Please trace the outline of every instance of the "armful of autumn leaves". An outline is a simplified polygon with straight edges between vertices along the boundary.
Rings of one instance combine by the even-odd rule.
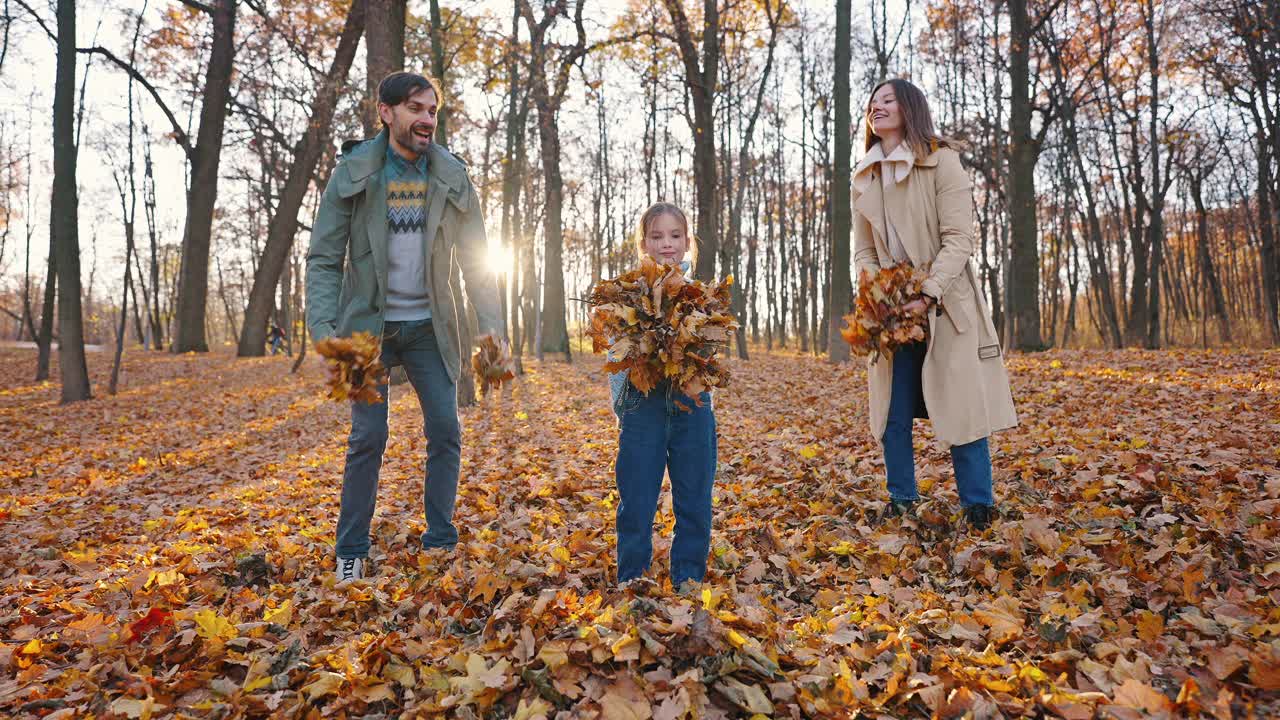
[[[627,371],[628,381],[645,395],[666,379],[701,406],[700,394],[714,388],[728,386],[730,374],[719,352],[727,347],[730,334],[739,327],[730,310],[730,291],[733,281],[732,274],[719,282],[707,284],[687,278],[677,265],[659,263],[645,256],[640,267],[611,280],[600,281],[594,288],[589,302],[593,310],[589,332],[595,353],[611,350],[612,358],[604,366],[609,373]]]
[[[927,310],[923,311],[909,307],[908,303],[922,296],[924,280],[928,277],[927,270],[915,268],[908,261],[882,269],[874,275],[864,270],[860,276],[855,304],[855,312],[844,317],[846,325],[840,333],[856,356],[871,356],[873,364],[881,355],[889,354],[906,345],[926,339],[928,324]]]

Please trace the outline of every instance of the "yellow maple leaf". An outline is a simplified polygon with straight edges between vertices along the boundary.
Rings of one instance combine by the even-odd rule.
[[[286,599],[275,608],[268,608],[264,609],[263,618],[263,622],[272,622],[286,627],[292,621],[293,607],[291,599]]]
[[[208,608],[197,611],[192,618],[197,623],[197,633],[202,637],[208,639],[234,639],[238,634],[236,626],[213,610]]]

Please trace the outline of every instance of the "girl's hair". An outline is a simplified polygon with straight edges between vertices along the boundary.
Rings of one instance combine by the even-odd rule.
[[[676,218],[683,226],[691,261],[696,266],[698,254],[698,241],[689,231],[689,224],[687,216],[683,210],[676,205],[668,202],[659,201],[651,205],[641,216],[635,234],[634,240],[638,254],[641,258],[647,254],[645,244],[648,233],[656,219],[663,215],[670,215]]]
[[[872,104],[877,92],[886,85],[892,86],[902,119],[903,140],[910,148],[917,158],[922,159],[941,147],[957,148],[957,143],[939,135],[936,131],[926,99],[922,91],[908,80],[896,78],[884,81],[875,86],[868,100],[864,114],[865,138],[865,150],[869,151],[881,138],[875,134],[870,119]]]

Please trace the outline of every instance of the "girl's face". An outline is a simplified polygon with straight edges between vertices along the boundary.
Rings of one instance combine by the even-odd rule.
[[[877,136],[884,137],[886,133],[892,134],[901,132],[903,125],[902,115],[892,84],[887,83],[876,91],[868,109],[868,119],[872,128]]]
[[[647,230],[644,240],[644,250],[654,260],[661,263],[678,263],[683,259],[688,249],[688,239],[686,227],[679,217],[665,212],[654,217]]]

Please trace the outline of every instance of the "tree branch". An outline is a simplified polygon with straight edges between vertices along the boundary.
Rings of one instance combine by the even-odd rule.
[[[160,96],[157,89],[132,65],[121,59],[109,50],[99,46],[85,48],[77,48],[77,52],[83,54],[97,54],[103,56],[128,74],[148,91],[172,125],[174,137],[189,158],[194,159],[195,151],[186,132],[175,116]]]
[[[245,0],[246,4],[257,14],[261,17],[271,31],[283,38],[286,44],[294,54],[296,59],[305,66],[310,73],[316,78],[323,79],[326,71],[313,65],[308,57],[297,45],[295,38],[281,30],[275,20],[271,17],[262,3],[255,0]]]
[[[50,28],[33,8],[23,0],[15,0],[19,6],[29,13],[36,22],[45,32],[50,39],[56,44],[57,40],[57,34]]]
[[[200,2],[197,0],[178,0],[183,4],[196,10],[212,15],[214,11],[212,7]]]
[[[269,137],[283,148],[291,149],[293,143],[275,124],[273,120],[267,117],[258,109],[242,102],[233,96],[229,100],[234,111],[255,122],[259,129],[267,131]]]

